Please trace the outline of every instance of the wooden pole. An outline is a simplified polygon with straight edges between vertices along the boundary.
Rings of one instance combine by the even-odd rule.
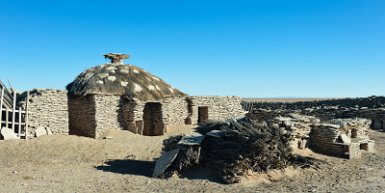
[[[18,135],[20,140],[21,136],[21,132],[22,122],[21,120],[22,116],[21,110],[22,111],[21,107],[19,107],[19,111],[18,122]]]
[[[16,117],[15,113],[16,109],[16,92],[17,91],[13,90],[13,102],[12,117],[12,129],[15,133],[15,121]]]
[[[7,106],[6,111],[6,128],[9,128],[9,112],[7,111],[9,111]]]
[[[3,107],[4,93],[5,88],[3,86],[2,89],[1,93],[0,106],[0,130],[2,127],[2,117],[3,113],[2,115],[3,111]]]
[[[28,123],[28,119],[29,103],[30,93],[28,90],[27,95],[26,107],[25,112],[25,138],[27,141],[28,137],[28,125],[29,127]]]

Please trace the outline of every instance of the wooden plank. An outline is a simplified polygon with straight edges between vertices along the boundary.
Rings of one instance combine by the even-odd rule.
[[[12,130],[15,131],[15,127],[16,113],[15,115],[16,107],[16,91],[13,91],[13,104],[12,109],[13,107],[12,112]]]
[[[18,121],[18,135],[20,139],[21,133],[21,129],[22,125],[21,121],[22,115],[21,111],[21,107],[19,107],[19,111],[18,114],[19,112]]]
[[[178,145],[182,145],[191,146],[200,145],[202,142],[205,136],[204,136],[200,134],[193,134],[191,135],[187,135],[183,137],[182,138],[178,143]]]
[[[25,116],[25,138],[27,141],[28,137],[28,120],[29,122],[28,118],[29,114],[28,116],[29,106],[30,91],[28,91],[27,94],[26,108],[25,111],[26,111]]]
[[[159,159],[157,161],[154,169],[153,176],[154,177],[158,177],[163,174],[172,163],[175,159],[177,156],[179,152],[179,148],[163,153]]]
[[[6,126],[4,127],[9,128],[9,117],[8,108],[6,108]]]
[[[5,124],[6,123],[5,119],[4,121],[1,121],[1,123]],[[15,126],[18,125],[20,124],[17,122],[15,122]],[[21,124],[22,126],[26,125],[26,124],[22,122]]]
[[[6,88],[3,87],[1,92],[0,107],[1,111],[0,109],[0,121],[2,121],[3,106],[4,94],[4,89]],[[2,128],[2,124],[0,124],[0,130]]]

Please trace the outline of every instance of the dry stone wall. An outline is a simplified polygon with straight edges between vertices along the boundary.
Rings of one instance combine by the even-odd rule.
[[[123,108],[124,104],[123,101],[120,96],[108,95],[93,95],[95,106],[96,112],[95,110],[96,132],[96,138],[100,137],[104,132],[110,129],[120,130],[124,129]]]
[[[161,112],[163,121],[166,125],[179,124],[184,124],[185,120],[188,116],[188,103],[184,97],[179,97],[181,98],[176,98],[168,99],[164,101],[149,101],[145,102],[137,100],[131,103],[125,105],[124,109],[125,114],[128,119],[130,123],[128,129],[134,133],[143,134],[143,122],[144,108],[146,103],[151,102],[158,102],[162,104],[162,110]]]
[[[40,127],[48,128],[55,134],[69,134],[69,119],[68,108],[67,91],[46,89],[44,90],[39,90],[35,89],[30,92],[29,112],[29,116],[28,123],[29,127],[28,136],[35,136],[35,130]]]
[[[336,119],[330,121],[327,123],[315,124],[311,126],[312,128],[309,135],[310,139],[310,147],[317,152],[339,157],[352,158],[360,157],[360,150],[373,151],[374,142],[369,139],[369,133],[368,131],[371,125],[371,121],[367,119]]]
[[[246,112],[243,109],[241,103],[241,98],[234,96],[227,96],[223,97],[217,96],[193,96],[188,98],[191,102],[192,115],[190,115],[192,123],[195,124],[198,122],[198,107],[208,106],[209,120],[213,120],[224,121],[228,119],[235,118],[240,118],[244,116]]]
[[[168,125],[173,124],[180,124],[178,125],[185,124],[185,123],[186,118],[189,116],[188,109],[188,104],[185,98],[173,98],[175,99],[170,99],[163,102],[163,110],[164,108],[163,116],[165,119],[165,121]]]

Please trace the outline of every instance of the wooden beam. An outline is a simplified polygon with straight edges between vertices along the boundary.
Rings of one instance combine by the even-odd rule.
[[[13,107],[12,112],[12,129],[14,133],[15,131],[15,125],[16,113],[15,115],[16,107],[16,92],[17,91],[13,90],[13,104],[12,109]]]
[[[21,137],[21,129],[22,125],[21,121],[22,115],[21,111],[21,107],[19,107],[19,109],[18,114],[19,112],[18,121],[18,132],[19,140]]]
[[[6,126],[4,127],[9,128],[9,119],[8,106],[6,109]]]
[[[4,91],[5,89],[6,88],[2,87],[1,95],[0,104],[0,121],[2,121],[3,106],[4,95]],[[2,123],[0,123],[0,130],[2,127]]]
[[[28,125],[29,127],[28,123],[29,119],[28,121],[29,111],[28,113],[29,109],[29,105],[30,95],[30,91],[28,91],[27,94],[27,98],[25,110],[26,111],[25,114],[25,138],[27,141],[28,137],[28,130],[29,128]]]

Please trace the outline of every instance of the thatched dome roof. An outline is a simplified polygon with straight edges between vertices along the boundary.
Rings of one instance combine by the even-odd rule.
[[[84,96],[92,94],[101,94],[125,96],[129,98],[135,98],[144,101],[158,101],[169,98],[180,97],[186,96],[187,95],[174,88],[159,78],[151,74],[136,66],[117,63],[112,63],[98,66],[88,69],[82,73],[71,83],[66,87],[70,95],[80,96]]]

